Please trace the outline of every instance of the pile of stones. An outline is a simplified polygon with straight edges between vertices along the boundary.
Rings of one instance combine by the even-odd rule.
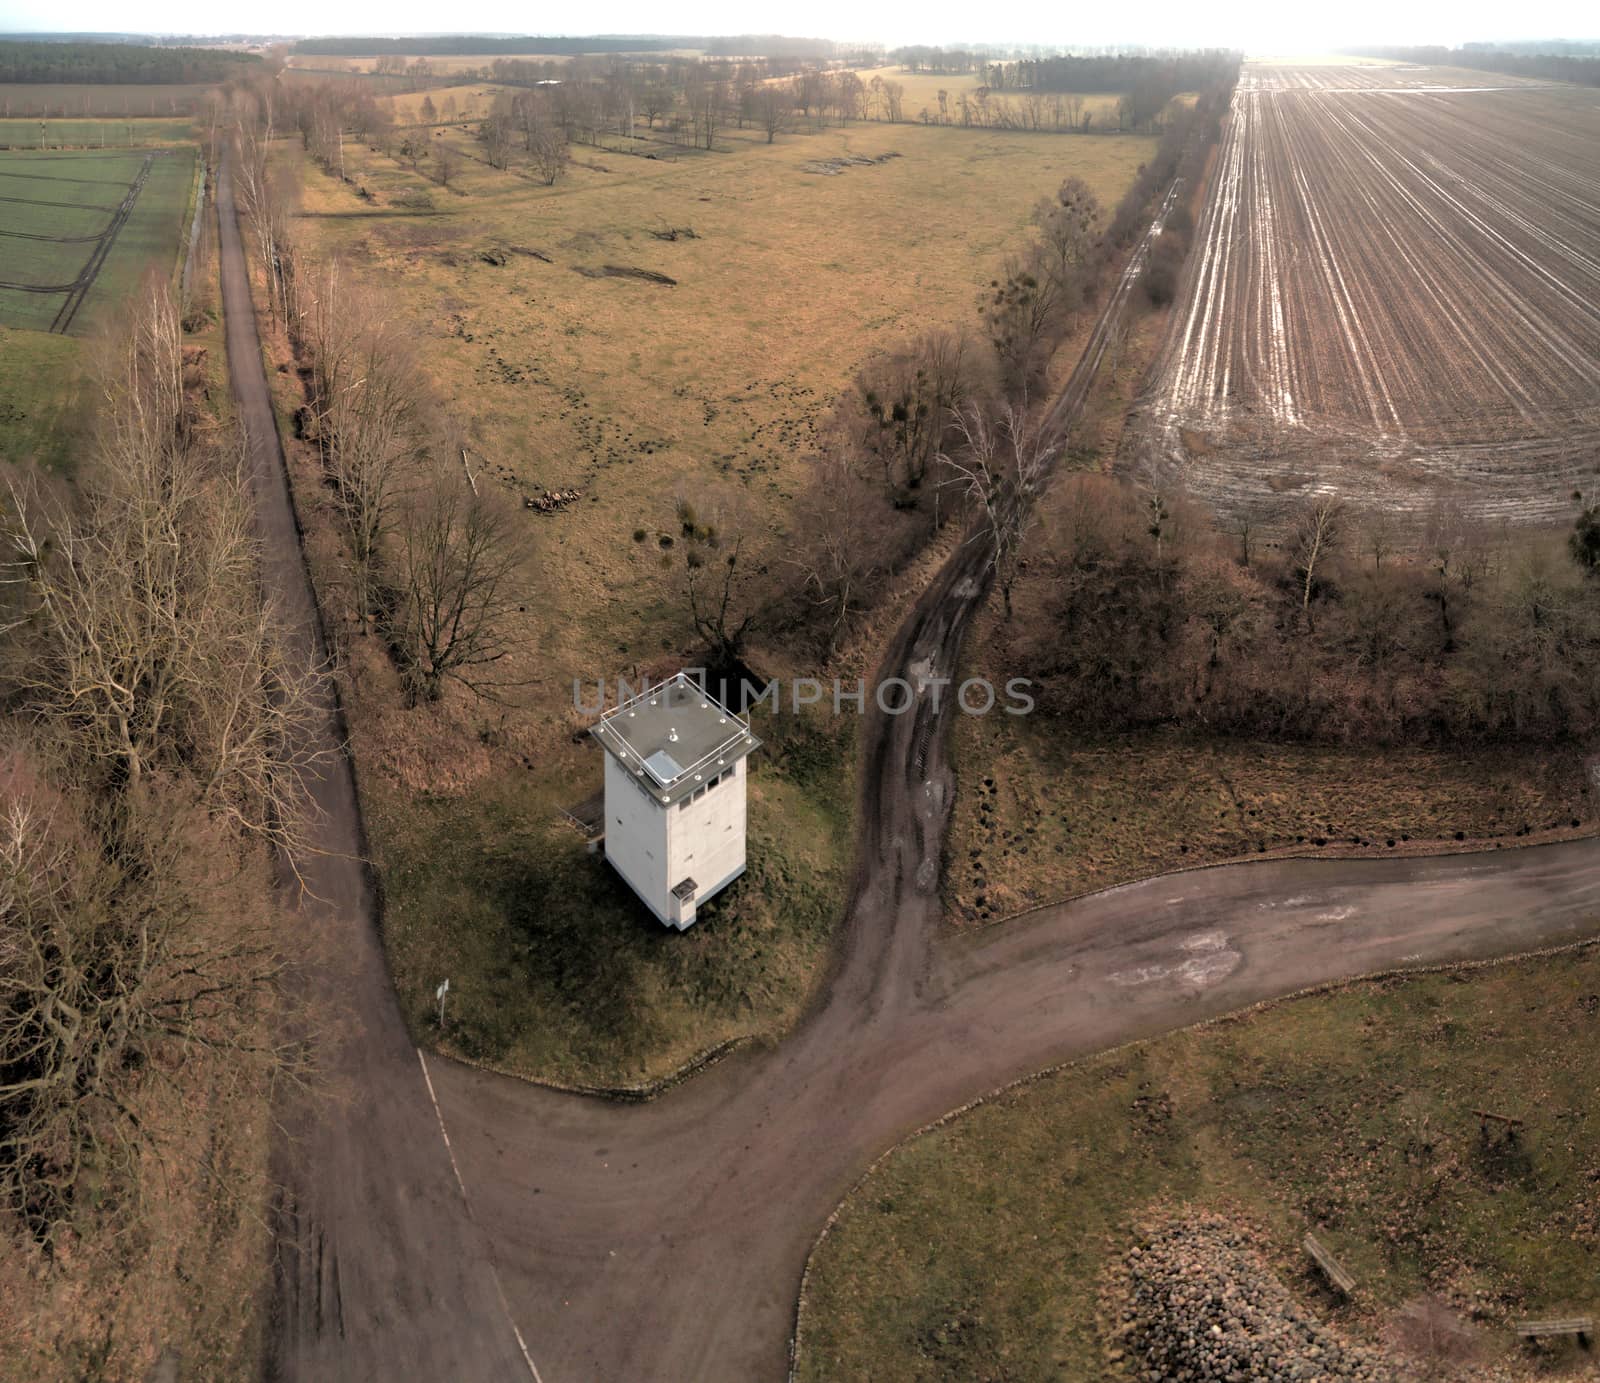
[[[1388,1383],[1398,1377],[1394,1361],[1376,1351],[1343,1340],[1297,1303],[1238,1227],[1217,1215],[1191,1214],[1148,1229],[1115,1270],[1111,1299],[1116,1316],[1108,1359],[1122,1376],[1158,1383],[1244,1383],[1248,1380],[1357,1380]]]

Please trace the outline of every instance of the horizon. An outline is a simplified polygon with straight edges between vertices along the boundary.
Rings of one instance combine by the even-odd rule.
[[[946,0],[928,6],[893,0],[866,9],[831,0],[812,10],[806,32],[784,33],[750,27],[745,9],[720,0],[701,7],[701,20],[670,29],[617,21],[604,32],[570,25],[533,26],[506,24],[520,9],[498,0],[481,6],[482,21],[444,29],[403,22],[435,18],[431,7],[409,0],[381,11],[388,23],[376,26],[365,18],[377,8],[361,0],[333,0],[332,5],[293,0],[278,11],[284,22],[267,33],[205,24],[215,13],[197,0],[180,0],[162,11],[174,20],[157,28],[126,24],[126,9],[95,0],[78,13],[107,20],[62,29],[58,13],[40,0],[0,4],[0,38],[58,35],[63,37],[242,38],[291,41],[316,38],[571,37],[758,37],[812,38],[847,45],[975,47],[1235,49],[1249,56],[1313,55],[1359,46],[1461,46],[1466,43],[1579,43],[1598,40],[1590,7],[1554,0],[1523,8],[1514,27],[1507,24],[1502,7],[1485,4],[1449,5],[1437,1],[1408,9],[1403,20],[1375,0],[1358,0],[1326,20],[1321,13],[1289,13],[1259,0],[1229,5],[1202,18],[1168,0],[1129,22],[1124,16],[1081,15],[1069,23],[1042,11],[1004,24],[1005,32],[982,36],[971,33],[970,14]],[[649,20],[658,14],[642,4],[625,3],[615,14]]]

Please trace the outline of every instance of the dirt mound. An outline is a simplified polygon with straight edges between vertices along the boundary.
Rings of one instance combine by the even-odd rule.
[[[665,286],[676,286],[677,280],[665,274],[633,266],[604,265],[597,268],[592,266],[573,266],[576,272],[591,278],[620,277],[632,278]]]
[[[853,166],[874,166],[902,156],[897,151],[890,151],[875,157],[856,155],[847,155],[808,162],[801,165],[801,172],[822,176],[837,176]]]

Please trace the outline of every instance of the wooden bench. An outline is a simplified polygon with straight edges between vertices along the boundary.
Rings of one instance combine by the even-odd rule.
[[[1517,1335],[1529,1339],[1570,1335],[1576,1336],[1582,1345],[1594,1332],[1594,1317],[1584,1316],[1575,1318],[1521,1321],[1514,1324],[1514,1330]]]
[[[1356,1278],[1308,1231],[1303,1239],[1303,1247],[1320,1268],[1330,1283],[1344,1295],[1349,1296],[1356,1286]]]

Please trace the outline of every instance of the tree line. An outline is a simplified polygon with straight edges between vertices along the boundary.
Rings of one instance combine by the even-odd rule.
[[[308,400],[296,416],[297,434],[315,449],[326,499],[344,542],[344,581],[323,599],[337,602],[335,631],[376,638],[391,659],[410,705],[438,700],[452,681],[479,695],[494,696],[503,687],[502,667],[512,652],[513,613],[525,602],[530,559],[516,515],[498,495],[481,492],[472,476],[461,433],[436,398],[411,335],[375,289],[358,284],[336,259],[317,261],[301,250],[291,228],[299,191],[291,175],[273,167],[268,155],[280,107],[267,89],[238,96],[233,170],[272,322],[285,331],[309,378]],[[316,133],[318,105],[298,112],[328,171],[336,171],[333,153]]]
[[[0,83],[35,84],[186,84],[220,82],[262,66],[261,59],[255,55],[205,48],[156,47],[119,43],[0,41]]]
[[[259,1090],[299,1069],[298,1053],[273,1037],[285,943],[266,883],[267,846],[294,852],[306,802],[301,775],[318,761],[315,733],[325,712],[321,675],[262,593],[242,439],[201,408],[202,382],[184,351],[178,308],[165,281],[150,280],[96,354],[97,432],[74,487],[36,473],[11,471],[0,507],[0,682],[8,723],[0,754],[0,1204],[43,1245],[135,1206],[142,1177],[205,1156],[204,1142],[149,1115],[150,1108],[208,1087]]]
[[[829,60],[854,52],[856,46],[839,44],[829,40],[766,35],[724,36],[656,35],[543,36],[496,37],[465,35],[439,35],[398,38],[350,37],[323,37],[302,39],[294,44],[294,53],[343,57],[400,56],[552,55],[561,56],[662,53],[685,49],[699,50],[715,56],[771,55]]]
[[[1044,57],[986,64],[984,70],[987,82],[995,90],[1071,91],[1089,93],[1128,92],[1145,83],[1156,83],[1172,93],[1196,92],[1236,80],[1241,54],[1224,49],[1166,54],[1124,54]]]
[[[1439,46],[1402,47],[1377,47],[1347,50],[1353,56],[1377,57],[1422,65],[1450,66],[1482,71],[1558,81],[1587,86],[1600,86],[1600,57],[1579,52],[1519,51],[1486,45],[1471,44],[1458,48]]]
[[[1445,504],[1415,526],[1402,527],[1382,512],[1358,512],[1328,495],[1279,502],[1239,516],[1227,531],[1179,494],[1075,475],[1050,498],[1018,603],[1025,612],[1007,631],[1003,644],[1009,666],[1040,681],[1040,707],[1093,734],[1172,725],[1201,733],[1334,743],[1444,743],[1585,739],[1600,726],[1600,604],[1594,545],[1584,544],[1581,523],[1567,542],[1469,522]]]

